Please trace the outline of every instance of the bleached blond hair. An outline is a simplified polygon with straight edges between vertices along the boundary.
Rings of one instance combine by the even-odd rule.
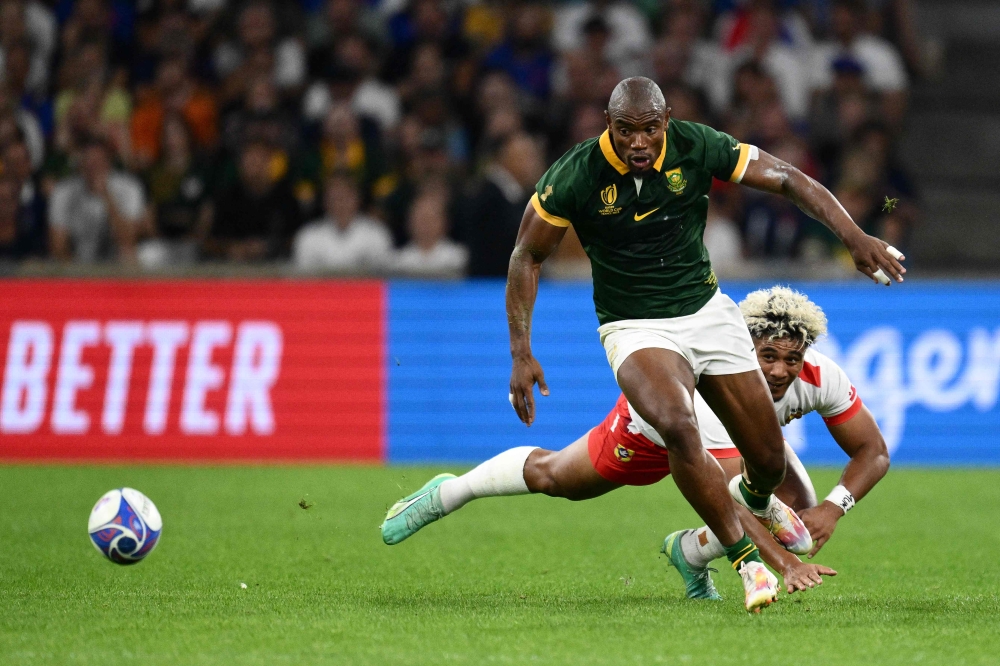
[[[750,293],[739,305],[742,314],[752,336],[769,340],[787,338],[802,340],[806,345],[810,345],[827,332],[827,319],[821,308],[810,300],[806,295],[787,287],[776,286],[771,288],[758,290]]]

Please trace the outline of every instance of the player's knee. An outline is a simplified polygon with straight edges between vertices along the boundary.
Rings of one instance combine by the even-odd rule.
[[[786,458],[783,450],[769,451],[763,454],[754,456],[752,461],[744,455],[744,460],[751,473],[751,477],[757,484],[775,489],[785,480],[786,470]]]
[[[560,486],[555,473],[554,452],[539,449],[531,453],[525,463],[524,470],[524,480],[530,492],[543,494],[555,497],[560,497]]]
[[[675,411],[665,411],[653,417],[650,424],[663,439],[667,449],[676,454],[684,455],[700,453],[702,447],[696,418],[693,412],[688,410]]]
[[[530,455],[525,464],[524,471],[524,479],[530,492],[576,501],[586,499],[590,497],[584,490],[577,487],[571,480],[565,479],[565,467],[560,465],[558,459],[558,452],[538,449]]]

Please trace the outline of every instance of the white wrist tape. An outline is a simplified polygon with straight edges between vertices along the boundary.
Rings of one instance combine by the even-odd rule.
[[[881,284],[886,285],[890,284],[890,280],[886,275],[881,268],[880,268],[875,271],[873,275]],[[887,246],[886,251],[897,260],[902,256],[902,253],[892,246]]]
[[[855,499],[849,490],[842,485],[837,485],[824,500],[826,500],[838,506],[846,514],[850,509],[854,507],[856,503]]]

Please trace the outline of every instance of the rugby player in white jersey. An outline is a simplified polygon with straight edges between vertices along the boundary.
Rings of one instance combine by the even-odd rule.
[[[383,540],[391,546],[476,498],[534,493],[579,500],[597,497],[624,485],[650,485],[670,474],[667,452],[659,435],[637,415],[622,395],[604,421],[560,452],[536,449],[526,456],[519,448],[504,452],[460,477],[441,475],[391,507],[382,526]],[[853,458],[842,482],[860,498],[882,477],[889,463],[883,441],[874,420],[861,403],[842,370],[809,347],[827,329],[823,312],[803,295],[781,287],[752,293],[741,305],[781,423],[808,411],[820,411],[837,440]],[[804,590],[822,582],[821,575],[835,575],[835,571],[823,566],[803,563],[791,553],[815,553],[829,537],[842,510],[836,506],[837,516],[826,507],[812,508],[816,503],[812,484],[794,453],[788,448],[789,470],[776,496],[805,511],[816,537],[815,545],[809,532],[793,533],[779,528],[789,521],[774,521],[764,525],[741,505],[736,507],[742,526],[758,546],[762,559],[783,575],[786,591]],[[707,528],[676,532],[665,539],[663,551],[684,578],[689,598],[719,599],[706,567],[722,545]],[[740,455],[722,425],[703,400],[696,396],[696,410],[704,446],[732,479],[740,476]],[[503,458],[515,455],[527,459],[516,475],[511,473]],[[775,508],[786,511],[784,502],[778,501]]]
[[[755,343],[757,356],[772,396],[779,421],[783,425],[814,411],[822,417],[832,437],[850,458],[837,485],[822,502],[818,504],[811,480],[796,455],[786,443],[787,471],[784,483],[775,490],[776,496],[798,513],[807,527],[813,540],[808,556],[814,556],[831,537],[839,520],[885,476],[889,466],[888,451],[875,419],[863,403],[845,372],[829,358],[812,348],[812,344],[826,332],[826,318],[822,310],[802,294],[782,286],[750,293],[739,306]],[[689,597],[710,599],[716,594],[707,569],[709,562],[722,556],[725,550],[707,527],[672,533],[665,540],[663,549],[684,579]],[[739,454],[721,422],[702,399],[695,396],[695,409],[704,446],[718,458],[728,478],[738,480],[741,472]],[[655,441],[657,432],[631,413],[631,428]]]

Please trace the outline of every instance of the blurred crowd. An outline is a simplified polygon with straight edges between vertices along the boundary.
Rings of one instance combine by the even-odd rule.
[[[120,262],[152,270],[210,261],[290,262],[301,270],[420,276],[504,276],[518,226],[535,183],[547,165],[572,145],[604,131],[604,106],[614,85],[624,76],[648,75],[662,86],[672,117],[710,124],[795,165],[830,188],[861,227],[901,246],[917,215],[916,194],[893,154],[908,110],[908,86],[922,71],[908,0],[662,0],[554,2],[443,0],[0,0],[0,261]],[[718,181],[712,192],[706,242],[717,267],[760,260],[812,261],[837,256],[836,238],[784,200]],[[582,249],[571,231],[553,262],[556,268],[586,265]],[[900,200],[889,213],[884,198]]]

